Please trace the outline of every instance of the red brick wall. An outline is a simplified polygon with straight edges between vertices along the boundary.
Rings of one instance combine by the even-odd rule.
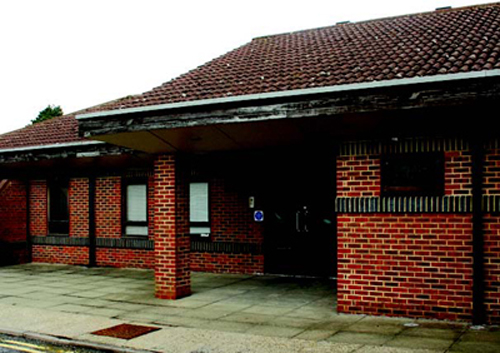
[[[210,193],[210,211],[211,235],[213,241],[246,242],[245,243],[263,243],[263,224],[253,221],[253,215],[254,209],[248,208],[248,199],[249,195],[245,192],[244,185],[240,185],[237,181],[219,177],[210,179],[209,185]]]
[[[189,263],[190,247],[188,232],[188,192],[186,183],[182,183],[183,179],[179,162],[174,155],[160,155],[155,162],[155,218],[154,222],[155,242],[155,256],[156,260],[155,269],[156,297],[164,299],[175,299],[190,294],[191,290],[191,283]]]
[[[484,187],[486,195],[500,195],[500,150],[489,150],[486,156],[484,175]]]
[[[470,215],[392,214],[370,214],[360,215],[340,214],[338,220],[338,311],[342,312],[384,315],[466,320],[470,319],[472,302],[472,224]]]
[[[458,151],[453,151],[451,152],[445,152],[445,195],[452,195],[456,196],[465,195],[472,195],[472,180],[471,157],[470,152]]]
[[[500,216],[498,214],[489,214],[485,216],[484,238],[485,252],[485,295],[486,309],[491,324],[500,324]],[[485,163],[484,180],[484,194],[492,196],[500,196],[500,150],[495,149],[487,152]]]
[[[30,190],[30,232],[31,236],[46,236],[48,232],[47,203],[47,184],[45,180],[38,181],[31,181]]]
[[[89,183],[87,178],[77,178],[75,179],[70,179],[69,186],[69,203],[70,225],[70,237],[88,237],[89,231]]]
[[[195,177],[187,178],[191,180],[209,182],[209,206],[211,237],[210,242],[225,242],[263,244],[263,231],[264,225],[253,220],[254,209],[249,208],[248,202],[249,196],[254,196],[258,205],[261,199],[255,190],[256,178],[251,176],[248,165],[254,163],[254,159],[248,160],[244,157],[237,156],[233,154],[207,156],[193,163],[190,167],[195,173]],[[263,255],[259,254],[227,254],[196,251],[191,254],[191,270],[224,273],[264,273]]]
[[[98,248],[96,252],[96,260],[98,266],[103,266],[125,268],[144,268],[153,269],[155,265],[154,262],[154,252],[150,250],[128,249],[100,248]]]
[[[96,199],[95,203],[96,221],[96,238],[121,238],[122,234],[121,213],[121,177],[103,177],[96,180]]]
[[[0,241],[15,242],[19,242],[26,241],[26,189],[24,183],[20,181],[14,180],[7,182],[2,190],[0,190]]]
[[[337,197],[376,197],[380,196],[380,157],[377,155],[362,155],[360,156],[339,156],[337,160]],[[457,151],[449,151],[444,153],[445,157],[445,195],[471,195],[472,191],[471,156],[469,152]],[[500,187],[500,180],[495,179]]]
[[[359,213],[357,214],[338,214],[338,312],[402,316],[469,320],[471,316],[472,294],[472,225],[470,214],[390,214]],[[380,197],[380,154],[342,156],[337,159],[337,177],[338,197]],[[445,196],[470,196],[472,192],[471,157],[470,152],[446,150],[445,155]]]
[[[229,254],[207,253],[193,252],[191,255],[191,270],[195,271],[219,273],[240,273],[249,274],[262,273],[264,268],[264,255],[240,254]]]
[[[23,182],[15,180],[0,182],[0,243],[2,243],[2,247],[0,250],[0,265],[6,265],[24,263],[29,261],[27,248],[23,244],[26,240],[26,188]]]
[[[485,272],[485,296],[486,310],[490,324],[500,324],[500,216],[496,215],[487,215],[485,218]]]
[[[89,256],[87,247],[71,246],[61,246],[33,245],[33,262],[51,263],[55,263],[73,265],[87,265],[88,263]]]
[[[337,160],[337,197],[375,197],[380,196],[380,160],[379,156],[373,155],[363,155],[359,156],[339,156]]]

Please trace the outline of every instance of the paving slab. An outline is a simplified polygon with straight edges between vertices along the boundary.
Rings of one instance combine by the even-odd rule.
[[[394,338],[393,336],[388,334],[366,333],[342,332],[338,332],[327,339],[329,342],[352,343],[367,345],[376,346],[380,346],[388,342]]]
[[[460,340],[464,342],[485,342],[500,343],[500,327],[493,327],[489,329],[479,330],[470,330],[466,332],[462,335]]]
[[[217,320],[215,321],[211,321],[209,322],[209,326],[207,329],[225,332],[229,332],[244,333],[246,332],[257,325],[256,324],[244,323],[233,322],[221,321]]]
[[[227,321],[231,321],[243,323],[259,324],[263,324],[268,323],[277,318],[276,316],[260,314],[237,312],[239,313],[234,313],[221,318],[221,320]]]
[[[265,336],[280,337],[290,337],[288,338],[294,337],[305,331],[303,330],[305,329],[288,327],[283,327],[264,325],[257,325],[250,329],[245,333]]]
[[[417,348],[435,350],[444,352],[448,350],[452,346],[455,341],[454,339],[446,339],[428,338],[405,336],[399,335],[384,345],[394,347],[412,348],[419,347]]]
[[[124,310],[123,310],[108,308],[92,308],[84,313],[88,314],[86,315],[101,316],[111,318],[119,316],[124,314],[128,312]]]
[[[201,308],[192,310],[186,310],[183,315],[183,316],[190,317],[206,319],[210,319],[213,320],[222,318],[234,313],[231,311],[229,311],[221,309],[216,310],[212,309],[206,309],[206,307]]]
[[[257,353],[264,353],[268,352],[279,353],[300,353],[311,352],[319,353],[328,352],[332,353],[337,352],[343,352],[348,353],[353,352],[361,347],[361,345],[346,344],[320,343],[304,340],[275,337],[267,337],[255,335],[194,329],[178,328],[172,328],[151,333],[145,336],[133,339],[126,345],[133,348],[144,348],[152,350],[167,350],[172,353],[200,352],[234,353],[234,352]]]
[[[266,323],[272,326],[279,326],[290,327],[301,328],[305,329],[313,327],[314,325],[317,321],[315,320],[304,318],[288,317],[280,316],[274,318]]]
[[[79,291],[75,292],[70,296],[81,298],[98,298],[102,297],[107,293],[100,292],[95,290],[95,288],[90,290],[84,291]]]
[[[461,341],[456,343],[450,348],[448,352],[461,353],[496,353],[500,352],[500,343],[490,342],[467,342]]]
[[[376,346],[364,346],[354,353],[444,353],[440,350],[433,350],[417,348],[414,349],[398,347]]]
[[[147,305],[130,303],[124,302],[117,302],[101,300],[98,304],[100,305],[94,305],[96,306],[122,310],[127,311],[143,311],[149,309],[151,309],[151,306]],[[89,305],[90,307],[91,300],[88,304],[83,302],[81,304]]]
[[[387,318],[381,317],[365,317],[360,320],[343,328],[344,331],[356,332],[361,333],[371,333],[385,335],[395,335],[401,333],[405,328],[404,324],[412,321],[408,319]]]
[[[338,315],[335,312],[318,308],[314,309],[310,308],[302,309],[304,308],[299,308],[291,311],[286,314],[285,316],[295,317],[308,318],[320,320],[324,320],[332,318]]]
[[[228,303],[215,302],[204,306],[205,309],[220,310],[226,310],[232,312],[238,312],[243,310],[252,306],[252,305],[248,304],[244,304],[232,303],[234,304]]]
[[[79,314],[59,312],[55,312],[44,309],[12,307],[12,306],[0,305],[0,327],[10,329],[35,332],[73,338],[84,333],[93,331],[104,327],[108,327],[119,323],[119,321],[107,318],[100,318]]]
[[[306,330],[301,333],[298,335],[294,337],[298,339],[312,340],[316,341],[325,340],[329,338],[334,334],[338,332],[336,331],[322,330]]]
[[[60,303],[59,301],[49,300],[27,300],[20,303],[15,304],[23,307],[34,308],[50,308],[61,304]]]
[[[92,307],[82,305],[72,304],[61,304],[63,305],[58,305],[51,308],[52,310],[64,312],[75,313],[85,313],[93,309]]]
[[[199,300],[192,297],[188,297],[182,299],[173,301],[169,301],[169,302],[165,304],[173,307],[184,308],[200,308],[208,305],[212,303],[212,301],[208,300]]]
[[[188,312],[192,311],[192,309],[179,308],[175,307],[159,307],[149,306],[148,308],[137,311],[143,314],[152,314],[162,316],[177,316],[182,315]]]
[[[262,314],[279,316],[284,315],[292,311],[293,309],[294,308],[284,307],[270,306],[265,303],[265,305],[255,305],[242,310],[242,312],[247,313]]]
[[[177,327],[200,328],[204,329],[208,329],[212,327],[212,321],[204,319],[199,318],[195,318],[183,316],[164,316],[157,319],[152,323],[159,324],[169,326]]]
[[[417,327],[413,328],[408,328],[401,332],[400,337],[408,336],[417,337],[428,339],[427,338],[437,339],[441,339],[456,340],[462,333],[459,331],[451,329],[447,329],[435,328],[435,329],[423,327]]]
[[[132,322],[149,323],[153,323],[158,321],[164,318],[164,316],[150,313],[134,312],[127,312],[125,313],[117,316],[114,318],[121,320],[131,323]]]

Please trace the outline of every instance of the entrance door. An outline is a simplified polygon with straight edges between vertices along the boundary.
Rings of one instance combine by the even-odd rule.
[[[265,249],[265,268],[268,273],[315,276],[336,276],[336,229],[334,209],[335,181],[335,158],[333,152],[323,151],[293,152],[287,151],[274,155],[265,175],[269,175],[265,198],[265,231],[264,235]]]

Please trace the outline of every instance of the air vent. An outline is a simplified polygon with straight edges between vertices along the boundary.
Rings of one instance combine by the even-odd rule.
[[[348,24],[351,22],[349,21],[339,21],[341,22],[337,22],[336,25],[341,25]]]

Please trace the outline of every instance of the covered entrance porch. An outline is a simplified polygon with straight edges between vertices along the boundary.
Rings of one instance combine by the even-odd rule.
[[[339,270],[339,311],[430,317],[458,317],[454,303],[444,309],[435,304],[425,307],[417,303],[434,303],[438,298],[423,294],[409,306],[406,298],[413,296],[412,290],[403,289],[404,295],[397,299],[383,282],[387,277],[392,287],[398,287],[409,277],[407,269],[415,268],[406,262],[395,270],[404,272],[386,276],[384,272],[392,273],[391,268],[377,265],[400,255],[411,257],[413,251],[384,254],[383,248],[374,250],[367,234],[381,234],[383,239],[391,238],[384,231],[392,225],[381,224],[379,213],[391,223],[398,221],[390,218],[391,213],[412,213],[403,221],[419,225],[415,218],[426,211],[427,204],[420,204],[419,208],[407,206],[404,195],[398,194],[398,204],[391,197],[391,187],[411,187],[418,191],[421,180],[415,185],[399,184],[398,174],[413,176],[404,162],[384,179],[381,175],[382,166],[397,164],[383,159],[390,155],[400,155],[400,161],[405,161],[403,154],[422,153],[444,153],[449,160],[463,153],[471,153],[473,169],[469,201],[480,207],[482,182],[480,172],[483,141],[475,136],[483,131],[489,110],[495,106],[492,93],[498,85],[494,80],[479,80],[457,76],[454,82],[443,80],[427,81],[419,79],[364,86],[346,86],[339,90],[296,92],[239,98],[202,101],[92,113],[79,116],[79,126],[84,136],[158,155],[155,178],[159,187],[164,182],[168,189],[158,188],[156,196],[165,199],[155,205],[158,216],[165,208],[169,224],[155,225],[155,247],[157,255],[157,297],[174,298],[189,294],[189,270],[185,256],[187,247],[184,233],[187,228],[187,194],[180,192],[185,181],[179,173],[182,155],[206,155],[223,151],[233,151],[241,156],[249,151],[268,151],[275,148],[298,150],[305,154],[281,165],[277,159],[269,161],[262,190],[269,190],[259,199],[262,205],[255,204],[256,210],[264,209],[264,249],[278,261],[264,261],[266,270],[306,274],[315,270],[299,264],[292,239],[299,239],[295,246],[303,254],[308,252],[301,236],[310,232],[320,234],[322,228],[335,227],[335,213],[331,211],[335,200],[344,216],[338,230],[343,242],[337,251]],[[477,322],[481,322],[483,263],[475,260],[470,283],[474,291],[467,289],[468,302],[461,318],[477,317]],[[320,168],[324,159],[319,151],[330,151],[332,165],[345,162],[343,190],[340,194],[323,179],[336,174]],[[482,210],[474,206],[473,223],[468,235],[473,241],[469,253],[482,260]],[[445,177],[451,169],[439,169],[440,178],[430,178],[429,184],[452,184],[454,179]],[[433,196],[460,201],[451,188],[440,190]],[[369,228],[365,214],[375,217],[377,230],[373,232]],[[441,213],[465,213],[465,209],[442,208]],[[470,116],[477,116],[477,125],[470,127]],[[318,208],[318,216],[313,216],[316,205],[328,205]],[[470,313],[472,297],[476,313]],[[341,154],[337,155],[334,148],[342,146]],[[303,168],[305,160],[314,168]],[[362,238],[359,245],[350,240]],[[451,146],[439,141],[452,140]],[[306,145],[313,153],[300,149]],[[425,278],[419,276],[417,282],[426,282]],[[309,250],[309,259],[317,260]],[[256,190],[246,196],[258,195]],[[358,255],[352,249],[362,249]],[[313,223],[322,225],[314,229]],[[362,259],[366,269],[359,264]],[[380,292],[372,291],[374,285]],[[419,163],[410,163],[413,168]]]

